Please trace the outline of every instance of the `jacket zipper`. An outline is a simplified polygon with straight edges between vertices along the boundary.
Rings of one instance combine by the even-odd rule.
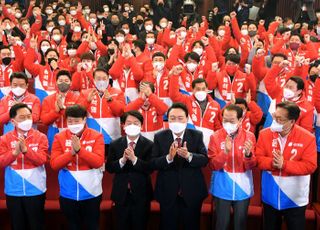
[[[79,171],[78,162],[78,155],[76,155],[76,171],[78,172]],[[77,201],[79,201],[79,184],[77,180]]]
[[[24,177],[22,177],[23,191],[24,196],[26,196],[25,184],[25,180]],[[22,170],[24,170],[24,156],[22,153]]]
[[[232,171],[234,175],[235,171],[235,164],[234,160],[235,162],[234,157],[234,141],[232,138]],[[233,180],[232,179],[233,183],[233,200],[235,200],[235,181]]]
[[[102,111],[103,101],[101,97],[99,96],[100,103],[100,107],[99,110],[100,114],[99,118],[102,118]],[[102,129],[101,125],[99,125],[100,129],[100,133],[102,133]]]

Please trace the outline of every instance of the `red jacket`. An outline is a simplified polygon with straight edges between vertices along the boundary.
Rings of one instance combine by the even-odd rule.
[[[9,111],[13,105],[13,104],[17,102],[14,98],[13,94],[11,91],[8,96],[5,97],[0,100],[0,121],[3,125],[10,121]],[[33,94],[26,92],[24,96],[22,98],[20,102],[27,104],[32,110],[33,123],[37,123],[38,122],[40,115],[40,101],[38,97],[37,97]]]
[[[260,107],[253,101],[251,101],[248,105],[248,110],[245,115],[242,122],[242,128],[247,131],[252,131],[250,132],[255,133],[256,126],[261,120],[263,116],[263,113]]]
[[[152,59],[147,55],[143,53],[139,54],[141,55],[136,56],[136,59],[137,63],[141,68],[143,70],[144,78],[147,78],[153,74],[153,70]]]
[[[150,107],[146,110],[145,111],[142,107],[145,101],[140,97],[137,99],[131,102],[126,106],[125,111],[136,110],[140,111],[144,118],[143,126],[142,128],[142,132],[151,132],[158,131],[163,128],[163,115],[167,112],[168,108],[168,106],[160,99],[154,94],[151,94],[148,98],[149,104],[150,102]]]
[[[249,35],[243,36],[245,35],[242,35],[239,27],[238,22],[236,18],[233,18],[231,21],[231,26],[233,33],[234,36],[238,43],[240,44],[240,41],[242,38],[245,39],[245,42],[247,46],[249,51],[251,50],[253,46],[253,42],[250,37]]]
[[[153,54],[157,52],[162,52],[160,53],[166,54],[166,50],[161,45],[155,44],[149,47],[149,45],[146,45],[145,49],[143,53],[148,57],[149,57],[150,60],[152,60],[152,58]],[[158,35],[159,37],[159,34]]]
[[[93,88],[94,87],[93,70],[91,70],[88,72],[85,71],[87,70],[83,70],[80,72],[76,71],[72,76],[72,81],[71,88],[69,89],[76,91],[81,91],[87,89]]]
[[[27,133],[27,137],[25,139],[27,148],[27,152],[24,154],[19,154],[17,157],[12,154],[15,150],[16,143],[18,140],[18,134],[16,130],[10,132],[0,137],[0,169],[10,165],[14,169],[18,170],[19,169],[30,169],[35,168],[42,165],[46,163],[48,156],[48,140],[44,134],[36,130],[32,129]]]
[[[295,124],[287,137],[287,140],[285,145],[282,154],[284,158],[284,164],[281,170],[276,169],[272,167],[273,155],[274,150],[280,150],[279,134],[271,131],[270,128],[265,129],[260,132],[256,147],[256,154],[258,166],[262,170],[271,171],[273,175],[284,176],[308,175],[314,172],[317,166],[316,162],[317,156],[316,148],[316,144],[314,135],[310,133],[306,130],[302,128]]]
[[[64,168],[66,168],[71,171],[88,170],[94,168],[98,168],[103,165],[105,156],[104,151],[104,143],[103,138],[101,134],[93,130],[86,127],[82,134],[80,138],[81,145],[81,149],[77,154],[73,155],[72,154],[71,136],[72,136],[71,132],[67,129],[58,134],[56,134],[54,140],[52,148],[50,164],[54,170],[58,170]]]
[[[20,72],[24,71],[23,61],[24,59],[24,55],[22,50],[21,47],[16,45],[17,46],[13,46],[13,48],[15,55],[15,60],[12,60],[11,63],[7,66],[6,66],[2,64],[0,68],[0,87],[3,87],[10,86],[10,77],[12,73],[16,72]]]
[[[234,78],[232,83],[230,79],[230,78],[225,70],[223,70],[219,72],[215,72],[209,71],[208,76],[207,75],[208,88],[212,90],[213,88],[215,91],[215,95],[220,94],[218,97],[221,100],[227,101],[232,99],[228,97],[227,98],[228,93],[234,93],[235,98],[245,98],[246,94],[249,90],[250,89],[252,94],[255,94],[256,90],[256,85],[255,78],[252,74],[248,75],[238,70],[236,71]]]
[[[50,125],[55,122],[56,127],[59,128],[65,128],[67,127],[65,113],[65,109],[59,111],[61,112],[56,112],[55,105],[57,99],[58,93],[56,93],[46,97],[43,101],[41,114],[40,118],[42,122],[46,125]],[[78,100],[79,96],[73,92],[72,91],[68,91],[65,98],[64,105],[66,107],[76,104]]]
[[[235,173],[241,173],[251,169],[256,166],[255,147],[256,142],[254,134],[245,130],[240,128],[238,132],[232,141],[233,145],[233,148],[230,153],[226,154],[224,152],[225,146],[225,142],[227,135],[226,131],[222,128],[213,134],[210,138],[209,149],[208,148],[209,165],[212,170],[219,170],[223,169],[228,172]],[[253,147],[251,151],[252,157],[248,158],[244,156],[243,147],[244,143],[249,140],[253,143]]]

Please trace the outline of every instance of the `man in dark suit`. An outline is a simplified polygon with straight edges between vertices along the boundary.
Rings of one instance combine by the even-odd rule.
[[[127,135],[111,142],[107,159],[106,170],[110,173],[115,173],[115,178],[114,176],[111,198],[115,203],[116,216],[117,222],[117,229],[126,230],[130,229],[141,230],[146,229],[147,219],[150,207],[150,202],[152,198],[152,186],[150,176],[151,171],[148,162],[151,157],[153,142],[145,138],[140,134],[143,121],[143,116],[137,111],[129,111],[123,115],[124,130]]]
[[[156,200],[160,203],[161,221],[161,229],[171,230],[175,230],[179,228],[179,224],[183,223],[184,229],[196,230],[200,228],[200,215],[202,203],[207,196],[207,188],[204,177],[202,173],[201,168],[206,166],[208,161],[206,149],[203,140],[203,136],[202,132],[195,130],[187,129],[188,111],[185,105],[180,103],[174,103],[168,110],[169,129],[161,131],[155,135],[151,164],[154,170],[159,170],[156,183],[155,194]]]

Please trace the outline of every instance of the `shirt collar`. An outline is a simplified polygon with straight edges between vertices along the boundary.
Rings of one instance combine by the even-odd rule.
[[[175,141],[177,138],[181,138],[181,141],[183,139],[185,131],[183,131],[183,132],[179,137],[175,134],[172,132],[173,138]]]
[[[127,141],[128,145],[130,142],[134,142],[136,145],[140,136],[139,134],[138,137],[134,140],[133,141],[128,138],[130,137],[126,136]]]

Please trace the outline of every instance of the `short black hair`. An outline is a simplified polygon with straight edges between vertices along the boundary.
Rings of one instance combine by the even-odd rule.
[[[296,103],[289,101],[283,101],[285,102],[281,102],[276,105],[276,108],[281,108],[286,110],[288,114],[288,117],[286,117],[290,120],[294,120],[297,121],[300,115],[300,109],[296,104]]]
[[[151,89],[152,93],[156,92],[155,91],[155,87],[153,83],[149,81],[141,81],[140,84],[145,84],[149,85],[149,86]],[[138,92],[140,92],[140,86],[138,89]]]
[[[80,58],[82,60],[90,60],[95,61],[95,57],[93,53],[91,52],[86,52],[82,54]]]
[[[197,53],[193,52],[191,52],[187,53],[184,57],[184,62],[187,62],[189,58],[197,62],[198,64],[200,61],[200,57]]]
[[[61,70],[57,73],[56,78],[56,80],[58,80],[60,76],[67,76],[70,80],[71,82],[72,78],[72,77],[69,71],[67,70]]]
[[[5,45],[1,45],[3,46],[0,46],[0,50],[7,49],[11,51],[10,47]]]
[[[45,57],[47,57],[48,53],[53,51],[57,54],[58,58],[60,57],[58,51],[57,50],[53,48],[49,48],[45,53]]]
[[[235,63],[238,64],[240,63],[240,55],[238,54],[228,54],[225,59],[225,62],[230,61]]]
[[[196,84],[205,83],[206,87],[208,87],[208,84],[204,78],[198,78],[192,81],[192,89],[194,89],[196,85]]]
[[[201,40],[199,40],[195,41],[192,45],[192,48],[194,48],[196,44],[200,44],[198,45],[202,46],[203,49],[205,49],[205,45],[204,44]]]
[[[247,101],[243,98],[236,98],[235,101],[236,106],[238,104],[246,105],[245,106],[247,109],[248,107]]]
[[[145,48],[145,42],[141,40],[135,40],[134,42],[133,40],[133,45],[138,48],[143,52]]]
[[[66,116],[67,117],[84,118],[87,116],[87,112],[86,108],[83,107],[83,106],[76,104],[75,105],[69,106],[67,107],[65,112]]]
[[[280,57],[284,59],[285,60],[287,60],[287,56],[285,54],[281,53],[277,53],[273,55],[271,61],[273,61],[275,57]]]
[[[174,109],[179,109],[183,110],[186,115],[187,119],[188,117],[188,110],[185,104],[181,103],[173,103],[169,109],[168,110],[167,115],[169,116],[171,110]]]
[[[93,78],[95,76],[96,72],[103,72],[107,74],[108,75],[109,74],[107,69],[102,67],[99,67],[95,69],[93,73]]]
[[[225,110],[230,111],[235,111],[237,114],[237,119],[241,119],[243,115],[243,111],[241,107],[237,105],[233,104],[230,104],[228,105],[223,109],[222,114],[223,115]]]
[[[155,52],[152,56],[152,60],[156,57],[163,57],[165,61],[166,59],[166,55],[164,53],[160,52]]]
[[[14,78],[20,79],[24,79],[26,84],[28,84],[28,79],[27,75],[23,72],[15,72],[11,74],[10,78],[10,82],[11,84]]]
[[[304,82],[302,78],[297,76],[293,76],[289,78],[288,81],[290,80],[295,82],[297,85],[297,90],[304,90],[304,86],[305,86]]]
[[[136,110],[133,110],[125,112],[121,118],[121,122],[124,124],[128,116],[132,116],[138,119],[141,123],[142,125],[144,120],[144,119],[142,114],[138,111]]]
[[[32,113],[32,109],[28,107],[29,106],[23,103],[18,103],[14,105],[10,108],[9,113],[10,118],[12,119],[16,117],[17,113],[18,110],[23,108],[27,108],[30,112],[31,113]]]

